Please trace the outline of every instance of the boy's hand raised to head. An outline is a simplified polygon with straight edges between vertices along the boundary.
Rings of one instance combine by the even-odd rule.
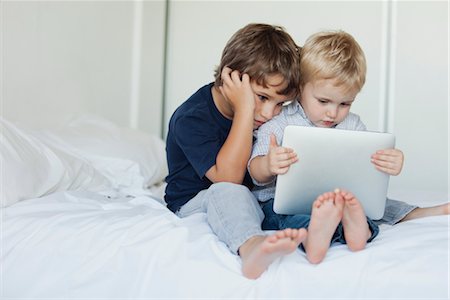
[[[285,147],[279,146],[276,139],[275,135],[271,134],[270,139],[270,143],[268,155],[267,154],[268,160],[268,167],[271,175],[275,176],[276,175],[285,174],[289,169],[290,165],[298,161],[297,155],[293,149]]]
[[[390,175],[398,175],[401,171],[403,166],[404,158],[403,152],[397,149],[387,149],[383,150],[379,150],[374,154],[373,154],[371,158],[371,162],[375,165],[376,169],[377,169]]]
[[[234,111],[234,112],[243,111],[249,111],[254,112],[255,106],[254,94],[250,82],[250,77],[246,74],[241,75],[239,71],[233,70],[228,67],[224,67],[221,73],[222,85],[220,88],[222,94],[231,105]]]

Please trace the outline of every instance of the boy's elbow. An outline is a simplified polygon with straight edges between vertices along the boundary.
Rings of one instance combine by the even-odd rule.
[[[238,184],[242,184],[244,179],[244,176],[238,176],[235,174],[223,174],[222,176],[218,176],[216,181],[213,183],[222,182],[226,182]]]
[[[226,179],[221,181],[221,182],[225,182],[237,184],[241,184],[243,183],[243,179],[239,180],[240,179],[231,178],[228,180]]]
[[[215,168],[211,168],[206,174],[206,176],[211,182],[215,183],[222,182],[226,182],[238,184],[242,184],[245,176],[245,169],[244,172],[240,171],[233,171],[230,167],[229,169],[221,170],[216,167]]]

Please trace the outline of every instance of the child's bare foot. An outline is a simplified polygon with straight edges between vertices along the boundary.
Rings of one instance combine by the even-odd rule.
[[[345,239],[349,249],[353,251],[358,251],[364,249],[371,234],[367,221],[366,215],[362,206],[352,193],[342,190],[340,193],[344,199],[344,208],[342,222]]]
[[[239,251],[242,261],[242,271],[244,276],[250,279],[255,279],[259,277],[275,259],[288,254],[296,250],[300,243],[304,240],[307,235],[307,231],[304,229],[290,229],[290,228],[275,232],[274,234],[267,236],[256,236],[249,239],[240,247]]]
[[[342,196],[333,192],[328,192],[321,195],[315,200],[313,204],[310,223],[308,227],[308,235],[303,243],[309,262],[316,264],[320,263],[323,260],[330,245],[331,239],[336,229],[342,218],[344,203]]]
[[[449,215],[450,213],[450,202],[448,203],[447,203],[431,207],[417,208],[413,210],[400,221],[401,222],[425,217],[443,215]]]

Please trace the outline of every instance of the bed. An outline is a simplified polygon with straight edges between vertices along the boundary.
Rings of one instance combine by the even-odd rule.
[[[117,126],[109,121],[89,116],[76,119],[59,129],[34,131],[1,119],[2,197],[1,230],[1,299],[94,299],[140,299],[215,298],[252,299],[256,298],[325,299],[386,299],[449,299],[449,219],[447,215],[409,221],[393,226],[382,225],[380,235],[363,251],[352,253],[343,245],[332,246],[322,264],[310,265],[300,250],[275,261],[258,280],[248,280],[241,275],[239,257],[232,254],[212,232],[203,213],[180,219],[166,208],[163,200],[164,178],[167,172],[163,141],[155,136]],[[436,202],[428,202],[429,193],[406,191],[399,196],[408,197],[408,202],[430,205],[448,201],[448,195],[432,195]]]

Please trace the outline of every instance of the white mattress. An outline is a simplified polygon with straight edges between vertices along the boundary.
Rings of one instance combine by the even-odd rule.
[[[218,241],[205,220],[205,215],[199,214],[180,220],[158,201],[148,196],[130,197],[115,196],[111,198],[92,192],[58,192],[39,199],[24,200],[2,210],[2,249],[1,253],[3,298],[10,298],[147,298],[237,298],[241,299],[258,298],[342,298],[441,299],[449,297],[449,218],[445,216],[425,218],[402,223],[392,227],[383,224],[379,236],[361,252],[352,253],[343,245],[333,246],[322,263],[318,265],[308,264],[304,253],[299,250],[274,262],[258,280],[248,280],[241,275],[239,257],[232,254],[222,242]]]
[[[249,280],[241,275],[241,262],[211,231],[203,213],[180,220],[162,204],[161,196],[164,190],[163,177],[167,174],[163,142],[139,132],[117,127],[109,122],[88,117],[76,120],[59,131],[45,134],[29,132],[5,121],[0,122],[2,139],[0,150],[2,166],[0,191],[2,198],[1,222],[0,281],[1,299],[122,299],[230,298],[239,299],[266,298],[316,299],[341,298],[442,299],[448,297],[449,277],[449,216],[434,217],[410,221],[391,227],[382,225],[380,235],[362,251],[353,254],[343,245],[332,246],[322,264],[316,265],[309,264],[303,252],[299,250],[274,262],[258,280]],[[408,191],[389,195],[411,203],[429,205],[448,201],[448,196]]]

